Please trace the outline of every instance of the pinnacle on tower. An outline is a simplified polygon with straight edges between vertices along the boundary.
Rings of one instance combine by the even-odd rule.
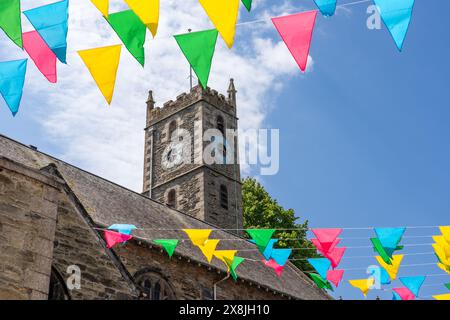
[[[236,91],[234,83],[234,79],[232,78],[231,77],[229,87],[227,93],[228,91],[228,102],[234,107],[236,107],[236,95],[237,91]]]

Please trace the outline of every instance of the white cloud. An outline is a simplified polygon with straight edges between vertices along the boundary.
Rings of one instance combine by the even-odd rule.
[[[158,106],[188,90],[188,65],[171,35],[186,32],[189,27],[196,31],[213,26],[196,0],[161,0],[161,19],[157,40],[148,39],[146,46],[146,66],[143,70],[124,47],[121,58],[113,103],[108,107],[76,52],[78,50],[120,43],[118,38],[90,1],[70,1],[70,13],[68,65],[58,64],[58,85],[49,85],[30,63],[27,85],[30,93],[22,111],[32,113],[37,124],[41,126],[43,135],[62,150],[62,154],[56,155],[87,170],[140,192],[142,183],[145,106],[148,90],[153,89]],[[238,48],[229,51],[219,38],[209,85],[221,92],[226,92],[229,78],[234,77],[238,92],[238,109],[241,129],[256,128],[262,126],[269,109],[267,96],[279,88],[286,76],[299,75],[300,71],[281,40],[273,41],[267,37],[267,23],[260,28],[255,25],[237,27],[237,37],[244,37],[248,40]],[[23,10],[54,1],[23,2]],[[112,12],[124,7],[122,1],[111,1]],[[245,20],[255,20],[259,18],[248,14]],[[37,106],[32,103],[39,100],[46,102]],[[275,29],[271,28],[270,35],[277,36]],[[265,10],[263,15],[270,15],[270,8]],[[24,18],[25,30],[30,29]],[[283,5],[282,10],[289,9]],[[10,45],[2,42],[2,46]]]

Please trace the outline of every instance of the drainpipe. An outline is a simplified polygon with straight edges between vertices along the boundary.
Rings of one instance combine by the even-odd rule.
[[[214,295],[214,300],[217,300],[217,285],[222,282],[226,281],[230,276],[230,273],[228,273],[226,277],[222,279],[215,283],[214,283],[213,287]]]

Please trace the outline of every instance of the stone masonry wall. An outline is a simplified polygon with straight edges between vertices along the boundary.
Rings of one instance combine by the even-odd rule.
[[[53,254],[53,246],[57,212],[57,205],[54,200],[59,187],[53,178],[39,172],[15,164],[3,158],[0,161],[0,300],[7,299],[21,300],[36,299],[47,299]]]
[[[132,275],[142,270],[149,270],[160,275],[164,279],[168,282],[175,292],[176,299],[183,300],[202,300],[213,299],[213,288],[215,283],[221,280],[227,275],[223,273],[219,273],[209,270],[204,266],[200,266],[194,262],[189,262],[184,258],[179,258],[175,257],[169,258],[166,253],[161,251],[154,247],[150,248],[145,244],[139,245],[133,241],[128,243],[126,247],[117,247],[116,251]],[[263,300],[270,299],[274,300],[281,299],[287,299],[287,297],[259,288],[255,285],[250,286],[247,282],[237,281],[237,282],[230,278],[217,286],[217,299],[224,299],[237,300],[246,299]]]

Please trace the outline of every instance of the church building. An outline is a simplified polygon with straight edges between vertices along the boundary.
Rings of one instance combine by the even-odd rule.
[[[159,107],[155,106],[153,92],[149,92],[145,133],[143,184],[142,194],[135,192],[41,152],[36,147],[24,145],[0,134],[0,299],[37,300],[139,299],[155,300],[184,299],[210,300],[215,299],[258,299],[329,299],[328,295],[317,287],[308,277],[291,263],[287,264],[281,277],[261,262],[263,258],[255,246],[243,238],[243,217],[240,170],[237,151],[238,136],[233,136],[232,141],[226,141],[227,132],[237,130],[238,124],[235,86],[231,79],[227,97],[209,88],[205,90],[198,86]],[[224,264],[215,258],[209,264],[200,250],[191,243],[180,229],[213,229],[210,239],[226,239],[219,243],[218,250],[240,248],[238,255],[246,259],[237,269],[238,280],[234,281],[228,274]],[[133,232],[134,238],[126,243],[108,249],[102,231],[111,224],[135,224],[139,229]],[[204,151],[214,139],[204,140],[204,133],[212,130],[225,138],[212,156],[225,160],[212,163],[204,160]],[[153,239],[183,239],[170,259],[162,248],[154,243]]]

